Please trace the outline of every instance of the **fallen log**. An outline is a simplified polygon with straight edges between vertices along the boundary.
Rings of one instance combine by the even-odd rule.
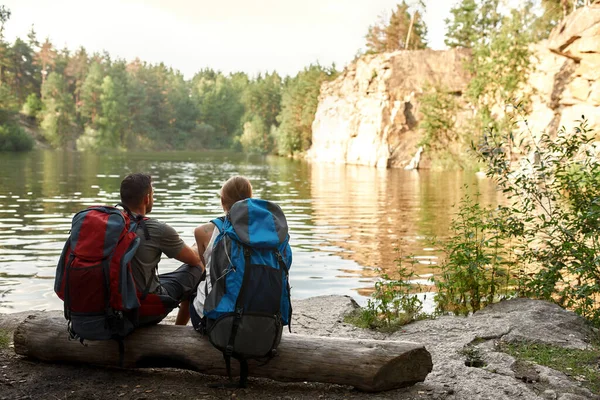
[[[363,391],[376,392],[405,387],[424,380],[432,368],[431,354],[420,344],[406,342],[337,338],[288,334],[284,334],[278,350],[278,355],[265,365],[250,361],[250,377],[263,377],[281,381],[309,381],[349,385]],[[125,352],[122,367],[128,368],[151,367],[176,367],[214,375],[227,375],[222,353],[215,349],[206,338],[189,327],[162,324],[138,329],[125,339]],[[14,347],[17,354],[49,362],[65,362],[91,364],[101,366],[118,367],[120,363],[117,341],[86,341],[84,347],[78,340],[68,340],[65,321],[61,314],[29,315],[17,328],[14,334]],[[238,362],[232,362],[233,373],[237,374]]]

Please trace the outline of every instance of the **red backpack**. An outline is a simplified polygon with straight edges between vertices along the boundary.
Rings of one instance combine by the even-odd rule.
[[[165,308],[157,295],[148,295],[149,284],[145,289],[136,287],[131,270],[131,261],[139,245],[140,240],[136,233],[138,225],[144,224],[145,217],[133,217],[130,213],[111,206],[92,206],[79,212],[73,217],[70,235],[66,242],[57,266],[54,289],[57,294],[64,302],[64,315],[68,322],[68,329],[71,338],[94,340],[121,339],[133,331],[137,324],[139,316],[158,315],[165,313]],[[144,225],[144,231],[148,240],[148,232]]]
[[[92,206],[74,215],[72,224],[71,233],[65,244],[56,269],[56,278],[54,282],[54,291],[64,302],[65,317],[69,323],[69,331],[71,338],[97,340],[112,339],[127,336],[135,327],[140,303],[131,271],[131,261],[139,245],[140,240],[136,235],[135,230],[140,220],[133,221],[128,214],[115,207],[103,206]]]

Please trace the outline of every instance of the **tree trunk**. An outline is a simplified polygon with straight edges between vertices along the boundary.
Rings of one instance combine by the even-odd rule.
[[[405,50],[408,50],[409,48],[410,39],[411,37],[414,24],[416,16],[417,13],[415,11],[411,17],[408,31],[407,36],[405,43]]]
[[[250,360],[250,377],[264,377],[280,381],[313,381],[353,386],[364,391],[375,392],[405,387],[424,380],[432,368],[431,354],[419,343],[308,336],[284,333],[277,356],[265,365]],[[146,367],[174,367],[194,370],[205,374],[226,375],[225,363],[221,352],[214,348],[207,339],[188,326],[156,325],[138,329],[125,339],[125,352],[122,366],[127,368]],[[76,340],[68,340],[66,321],[59,313],[29,315],[17,328],[14,334],[14,347],[17,354],[45,361],[57,361],[92,364],[103,366],[119,366],[119,354],[117,341],[86,341],[84,346]],[[232,365],[234,374],[238,374],[238,363],[234,361]]]

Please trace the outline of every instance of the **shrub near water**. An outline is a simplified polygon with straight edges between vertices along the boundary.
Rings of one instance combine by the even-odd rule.
[[[600,164],[597,159],[600,151],[592,142],[593,136],[583,119],[572,132],[563,128],[553,137],[546,134],[535,137],[526,128],[526,135],[517,146],[512,131],[503,135],[493,130],[489,130],[476,150],[478,158],[487,165],[487,175],[494,179],[507,198],[509,204],[494,208],[484,207],[467,195],[463,198],[451,225],[452,237],[442,244],[445,255],[434,280],[438,292],[435,298],[437,311],[467,314],[506,298],[521,296],[549,300],[574,311],[600,327]],[[413,294],[421,290],[410,283],[415,274],[399,261],[397,279],[391,279],[386,275],[376,284],[374,294],[355,322],[364,327],[391,329],[421,317],[421,303]],[[520,162],[513,161],[511,155],[515,147],[519,147],[530,156],[521,158]]]
[[[368,300],[366,307],[357,310],[346,318],[346,321],[360,327],[379,330],[385,332],[395,331],[400,327],[420,318],[427,317],[422,312],[422,301],[415,295],[423,290],[421,285],[412,283],[416,275],[414,271],[415,259],[410,257],[400,257],[396,260],[397,268],[395,275],[396,279],[392,279],[386,274],[381,275],[381,280],[376,283],[372,298]],[[408,266],[404,266],[404,260],[408,260]]]
[[[23,129],[16,125],[10,124],[5,125],[0,125],[0,151],[27,151],[32,149],[33,145],[33,140]]]
[[[491,131],[486,135],[477,152],[479,159],[487,164],[488,175],[495,180],[510,202],[511,214],[522,223],[507,233],[522,240],[518,253],[518,261],[530,271],[524,287],[526,296],[554,301],[561,306],[573,310],[600,327],[600,244],[598,236],[600,229],[600,166],[598,162],[598,149],[592,144],[593,136],[583,117],[577,127],[571,131],[562,128],[554,138],[544,134],[537,138],[527,129],[520,145],[530,157],[524,157],[517,166],[510,159],[511,149],[516,146],[513,134],[501,135]]]
[[[437,310],[441,312],[452,312],[466,315],[500,299],[512,296],[520,285],[519,275],[515,268],[514,258],[511,254],[511,241],[508,233],[514,220],[508,214],[504,208],[495,209],[483,207],[477,202],[478,198],[473,199],[467,194],[460,203],[458,211],[451,224],[451,237],[442,245],[445,256],[439,268],[438,276],[434,280],[438,292],[435,298]]]

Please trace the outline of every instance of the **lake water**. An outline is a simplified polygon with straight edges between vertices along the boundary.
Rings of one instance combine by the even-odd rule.
[[[0,310],[0,314],[28,310],[62,309],[62,303],[53,292],[53,286],[56,263],[69,232],[71,219],[74,213],[90,205],[115,204],[119,201],[119,185],[126,173],[142,171],[152,173],[155,192],[155,203],[151,216],[172,225],[189,245],[193,243],[193,228],[222,213],[217,191],[226,179],[238,173],[249,177],[253,184],[255,196],[277,202],[285,212],[288,220],[294,259],[291,271],[292,297],[297,299],[326,294],[348,294],[363,305],[381,271],[394,271],[399,252],[416,255],[419,262],[416,273],[425,281],[430,275],[440,253],[430,245],[429,237],[443,238],[447,233],[454,208],[465,191],[481,193],[481,202],[495,204],[498,196],[488,179],[478,179],[473,173],[393,170],[379,170],[367,167],[312,163],[275,157],[264,157],[225,152],[112,153],[98,154],[52,151],[47,150],[20,154],[0,153]],[[159,272],[167,272],[176,268],[180,263],[164,258],[159,265]]]

